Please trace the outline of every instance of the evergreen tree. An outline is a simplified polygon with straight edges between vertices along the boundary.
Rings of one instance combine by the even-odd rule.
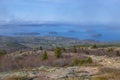
[[[43,47],[41,46],[38,48],[41,50],[43,50]]]
[[[91,57],[90,56],[87,60],[88,63],[92,63],[93,62]]]
[[[54,51],[56,58],[58,58],[62,57],[62,55],[61,48],[56,48]]]
[[[73,53],[77,53],[77,49],[74,45],[72,48],[72,51]]]
[[[48,59],[48,55],[46,51],[44,51],[44,53],[42,55],[42,60],[44,60]]]
[[[97,45],[95,44],[91,46],[93,47],[91,48],[97,48]]]
[[[0,56],[2,56],[8,53],[4,50],[0,50]]]

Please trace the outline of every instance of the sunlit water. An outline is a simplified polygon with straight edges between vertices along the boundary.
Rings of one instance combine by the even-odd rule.
[[[115,28],[111,26],[110,28],[110,26],[96,25],[85,25],[87,26],[83,25],[40,25],[34,26],[36,25],[30,26],[15,26],[9,25],[7,26],[0,26],[0,35],[11,36],[58,36],[69,37],[76,38],[81,40],[86,39],[90,39],[103,41],[107,41],[120,40],[120,29],[119,27],[115,27]]]

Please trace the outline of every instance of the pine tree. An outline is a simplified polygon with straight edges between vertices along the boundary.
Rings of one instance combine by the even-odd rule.
[[[44,60],[48,59],[48,55],[46,51],[44,51],[44,53],[42,55],[42,60]]]
[[[95,44],[91,46],[93,47],[91,48],[97,48],[97,45]]]
[[[58,58],[62,57],[62,53],[60,48],[56,48],[54,51],[56,58]]]
[[[77,53],[77,49],[74,45],[72,48],[72,51],[73,53]]]
[[[93,62],[91,57],[90,56],[87,60],[88,63],[92,63]]]

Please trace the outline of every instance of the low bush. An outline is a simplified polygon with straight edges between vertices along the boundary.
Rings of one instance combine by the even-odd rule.
[[[93,62],[91,57],[90,56],[87,60],[86,59],[87,63],[92,63]]]
[[[73,46],[71,49],[71,50],[73,53],[77,53],[77,49],[76,46]]]
[[[89,55],[90,53],[87,51],[85,51],[85,54]]]
[[[73,62],[74,65],[77,66],[79,65],[80,66],[84,64],[91,63],[89,64],[93,63],[93,61],[91,57],[89,57],[89,58],[84,60],[80,60],[77,58],[74,59]]]
[[[31,80],[27,77],[12,77],[10,78],[4,80]]]
[[[8,53],[4,50],[0,50],[0,56],[2,56]]]
[[[97,48],[97,45],[95,44],[90,47],[92,48]]]
[[[113,48],[108,48],[108,52],[113,52]]]
[[[116,52],[116,56],[120,56],[120,52],[117,50]]]
[[[28,80],[30,79],[26,77],[22,77],[17,79],[15,80]]]
[[[75,65],[79,65],[80,61],[79,59],[75,58],[73,61],[74,66]]]

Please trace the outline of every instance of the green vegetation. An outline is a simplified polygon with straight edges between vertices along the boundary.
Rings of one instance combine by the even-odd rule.
[[[89,55],[90,53],[87,51],[85,51],[84,50],[85,54]]]
[[[8,53],[4,50],[0,50],[0,56],[2,56]]]
[[[113,48],[108,48],[108,52],[113,52]]]
[[[92,48],[97,48],[97,45],[95,44],[90,47]]]
[[[55,57],[58,58],[62,57],[62,55],[61,48],[57,47],[54,51]]]
[[[39,50],[43,50],[43,47],[41,46],[40,45]]]
[[[75,65],[79,65],[80,62],[79,59],[75,58],[73,61],[74,66]]]
[[[44,53],[42,55],[42,60],[44,60],[48,59],[48,55],[46,51],[44,51]]]
[[[120,56],[120,52],[117,50],[116,52],[116,56]]]
[[[12,77],[4,80],[32,80],[30,79],[29,78],[24,76],[25,77]]]
[[[61,51],[64,52],[66,52],[66,49],[63,47],[61,47]]]
[[[20,50],[20,54],[21,53],[24,51]]]
[[[73,53],[77,53],[77,47],[75,46],[74,45],[71,49]]]
[[[92,63],[93,62],[91,57],[90,56],[87,60],[86,59],[87,63]]]
[[[23,38],[18,38],[21,40],[18,40],[15,45],[15,43],[11,43],[10,41],[9,45],[8,43],[5,42],[5,44],[7,44],[7,46],[2,44],[0,45],[2,46],[0,52],[0,71],[2,72],[11,71],[16,72],[18,69],[18,71],[25,70],[28,74],[29,70],[34,73],[35,70],[35,75],[37,74],[36,70],[43,71],[45,71],[47,74],[47,71],[56,71],[57,67],[64,68],[62,67],[66,68],[71,67],[69,68],[76,66],[80,68],[82,67],[86,69],[87,66],[88,72],[92,67],[93,69],[93,71],[98,71],[100,72],[96,74],[98,75],[95,75],[89,76],[93,78],[90,80],[107,80],[110,78],[114,79],[115,80],[119,80],[120,72],[116,72],[119,71],[120,71],[120,70],[114,70],[108,69],[103,69],[103,73],[101,70],[101,68],[107,67],[111,66],[110,67],[114,68],[115,65],[115,68],[119,68],[119,66],[120,48],[118,47],[113,47],[107,44],[95,44],[93,43],[91,44],[78,43],[77,45],[71,43],[73,42],[71,41],[68,44],[67,41],[69,40],[64,40],[64,38],[60,38],[56,40],[54,40],[51,38],[45,37],[44,39],[40,38],[33,37],[33,39],[29,38],[28,41],[26,37],[25,41]],[[19,77],[12,79],[7,79],[10,80],[32,80],[34,79],[27,78],[28,76],[27,77]],[[84,73],[88,74],[86,70],[85,71],[85,72],[82,71],[78,71],[78,73],[82,74],[82,72],[84,76]],[[76,71],[79,69],[77,68],[75,69],[77,69]],[[19,44],[17,44],[18,41]],[[76,53],[80,52],[79,53],[79,54]],[[40,77],[44,78],[41,76],[40,76]],[[58,46],[60,47],[55,47]],[[114,63],[116,64],[112,64],[113,63]],[[44,70],[47,69],[49,70]],[[76,77],[76,72],[75,75]],[[76,41],[72,41],[74,42]],[[27,45],[27,49],[26,47]],[[93,60],[92,58],[93,56]],[[109,65],[107,65],[108,63]],[[50,69],[49,67],[50,65]],[[95,70],[94,68],[95,66]],[[69,44],[70,43],[72,44]],[[79,45],[80,44],[82,45]],[[65,46],[66,45],[68,46]],[[22,47],[19,47],[20,46]],[[81,47],[82,46],[84,47]],[[13,51],[10,51],[11,50]],[[8,53],[10,54],[7,54]],[[6,54],[8,55],[5,55]],[[41,66],[43,67],[40,67]],[[51,68],[52,67],[54,68]],[[73,71],[74,73],[74,70]]]
[[[22,77],[20,78],[16,79],[18,80],[28,80],[28,78],[26,77]]]
[[[101,74],[93,76],[91,79],[92,80],[119,80],[120,78],[120,70],[118,69],[106,68],[102,68],[101,70]]]
[[[37,47],[36,50],[43,50],[43,47],[41,46],[39,47]]]
[[[87,57],[89,58],[82,60],[78,60],[80,59],[76,58],[73,60],[73,64],[76,66],[80,66],[84,64],[89,63],[89,64],[93,63],[93,61],[91,57]]]

